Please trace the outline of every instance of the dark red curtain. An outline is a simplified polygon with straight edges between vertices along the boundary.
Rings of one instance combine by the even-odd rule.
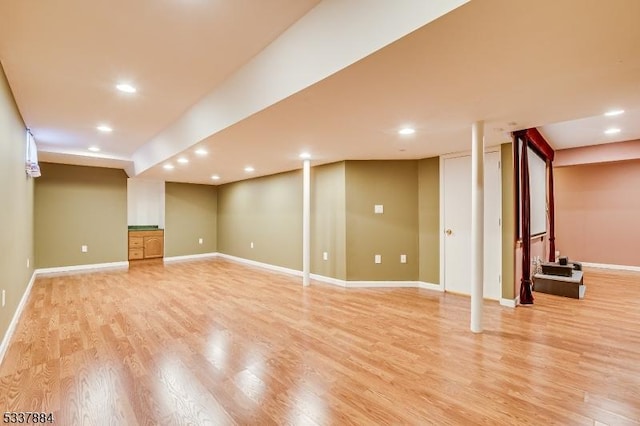
[[[549,261],[555,261],[555,238],[553,172],[552,162],[554,158],[554,151],[537,129],[532,128],[514,132],[513,137],[515,173],[516,179],[520,179],[520,185],[516,185],[516,228],[522,241],[522,273],[520,293],[520,304],[533,304],[531,273],[530,204],[530,196],[528,158],[528,146],[547,162],[548,190],[549,230],[548,236],[550,244],[549,251]]]
[[[552,161],[548,159],[547,161],[548,181],[548,203],[549,225],[549,262],[555,262],[555,224],[554,201],[554,182]]]
[[[526,138],[520,139],[520,180],[521,184],[520,189],[521,226],[522,246],[522,274],[520,292],[520,304],[533,304],[532,285],[531,279],[530,262],[530,194],[529,179],[528,156],[528,144]],[[517,143],[519,138],[515,138]]]

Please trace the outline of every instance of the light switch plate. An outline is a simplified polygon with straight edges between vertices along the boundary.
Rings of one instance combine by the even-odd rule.
[[[379,204],[375,204],[377,205],[374,205],[374,213],[377,214],[383,214],[384,209],[383,205]]]
[[[328,252],[323,252],[323,260],[326,261],[328,260]]]
[[[407,258],[406,254],[401,254],[400,257],[400,263],[407,263]]]
[[[83,253],[87,253],[88,251],[88,246],[86,245],[82,245],[81,248],[81,252]]]
[[[374,257],[374,262],[377,264],[381,264],[381,255],[377,254]]]
[[[203,244],[203,238],[199,238],[198,242],[199,244]]]

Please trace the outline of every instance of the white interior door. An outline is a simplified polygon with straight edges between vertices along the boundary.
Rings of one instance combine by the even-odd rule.
[[[471,159],[469,155],[443,159],[443,252],[444,286],[446,291],[470,295],[471,289]],[[501,202],[501,183],[498,152],[485,153],[485,199],[484,286],[484,298],[499,299],[501,295],[500,273],[501,267],[501,229],[500,224]]]
[[[484,285],[483,293],[485,298],[496,300],[501,299],[501,291],[502,243],[501,221],[502,199],[501,183],[500,160],[500,152],[490,152],[485,154],[484,187]]]
[[[471,217],[470,213],[471,203],[471,156],[466,156],[451,158],[446,158],[443,163],[444,225],[444,275],[445,291],[466,294],[470,294],[470,266],[471,254],[470,247]]]

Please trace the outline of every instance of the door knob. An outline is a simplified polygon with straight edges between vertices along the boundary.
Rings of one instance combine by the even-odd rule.
[[[445,231],[446,235],[450,235],[452,234],[452,230],[450,229],[448,229]]]

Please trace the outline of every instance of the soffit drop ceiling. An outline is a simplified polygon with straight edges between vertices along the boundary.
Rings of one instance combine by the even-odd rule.
[[[154,81],[152,94],[143,86],[134,108],[128,102],[132,100],[112,93],[114,79],[139,77],[119,75],[113,64],[116,53],[102,55],[85,50],[90,65],[86,73],[76,72],[87,89],[103,88],[108,105],[95,109],[96,102],[77,94],[67,97],[68,104],[82,107],[83,113],[69,114],[69,124],[77,118],[88,125],[80,132],[71,134],[89,145],[91,138],[108,146],[112,140],[96,133],[94,127],[109,110],[125,124],[122,129],[126,136],[113,157],[129,161],[137,155],[147,160],[140,176],[184,182],[211,183],[210,175],[220,174],[222,183],[299,168],[299,151],[311,151],[314,165],[344,159],[414,159],[469,149],[471,122],[485,120],[487,145],[508,141],[510,130],[595,117],[614,106],[631,112],[640,109],[640,29],[635,20],[640,14],[640,2],[633,0],[564,0],[473,0],[354,63],[237,120],[231,120],[212,132],[189,132],[191,125],[198,130],[203,117],[188,114],[204,97],[176,95],[174,101],[160,89],[176,84],[178,74],[187,70],[216,90],[273,45],[253,45],[255,54],[217,74],[212,63],[209,76],[177,60],[159,70],[151,66],[140,81]],[[31,97],[38,86],[15,81],[36,72],[4,57],[16,58],[20,46],[6,40],[18,30],[0,29],[0,55],[26,121],[31,125]],[[53,146],[60,153],[67,136],[60,133],[67,121],[55,119],[55,107],[68,108],[50,99],[65,99],[62,88],[49,89],[42,101],[41,127],[35,127],[39,146]],[[585,135],[568,142],[565,135],[542,128],[554,147],[591,143]],[[151,142],[172,139],[166,128],[182,120],[187,138],[169,146]],[[401,138],[396,132],[402,125],[413,125],[417,134]],[[84,58],[65,48],[70,61],[81,69]],[[629,120],[626,136],[638,133],[640,120]],[[177,47],[162,34],[154,54],[162,54],[162,45]],[[128,58],[136,61],[145,44],[133,45]],[[289,25],[305,14],[302,6],[289,14]],[[135,114],[162,109],[162,120]],[[209,149],[207,157],[195,157],[192,151],[199,146]],[[174,161],[181,155],[192,160],[188,165],[177,165]],[[250,163],[257,171],[249,176],[241,170]],[[205,54],[214,50],[200,44],[195,52]],[[177,166],[171,171],[162,169],[165,159]],[[330,17],[315,25],[332,27]],[[97,37],[85,26],[80,33]],[[173,2],[154,2],[170,9]],[[157,34],[162,24],[149,24]],[[203,3],[195,1],[179,2],[191,6]],[[328,7],[336,4],[326,0],[319,5]],[[150,45],[156,40],[138,35]],[[316,2],[303,2],[308,11]],[[152,14],[149,19],[170,19]],[[56,59],[44,54],[50,64]],[[50,47],[43,41],[42,52]],[[296,2],[281,2],[284,7]]]
[[[509,131],[598,116],[613,107],[622,107],[629,112],[624,135],[640,134],[640,120],[634,120],[633,110],[640,108],[640,29],[634,17],[640,16],[640,1],[527,1],[485,0],[472,1],[343,70],[242,121],[211,136],[199,144],[211,151],[205,167],[181,167],[168,172],[159,165],[145,172],[146,176],[208,183],[212,174],[220,175],[222,182],[248,178],[243,165],[251,165],[257,170],[252,176],[300,168],[299,152],[310,151],[316,164],[349,159],[414,159],[470,150],[471,122],[485,120],[485,139],[487,146],[510,141]],[[564,136],[549,133],[550,144],[559,149],[566,146]],[[414,135],[402,137],[396,131],[406,124],[418,129]],[[193,158],[192,149],[179,153]],[[573,143],[589,144],[590,140],[583,138]]]

